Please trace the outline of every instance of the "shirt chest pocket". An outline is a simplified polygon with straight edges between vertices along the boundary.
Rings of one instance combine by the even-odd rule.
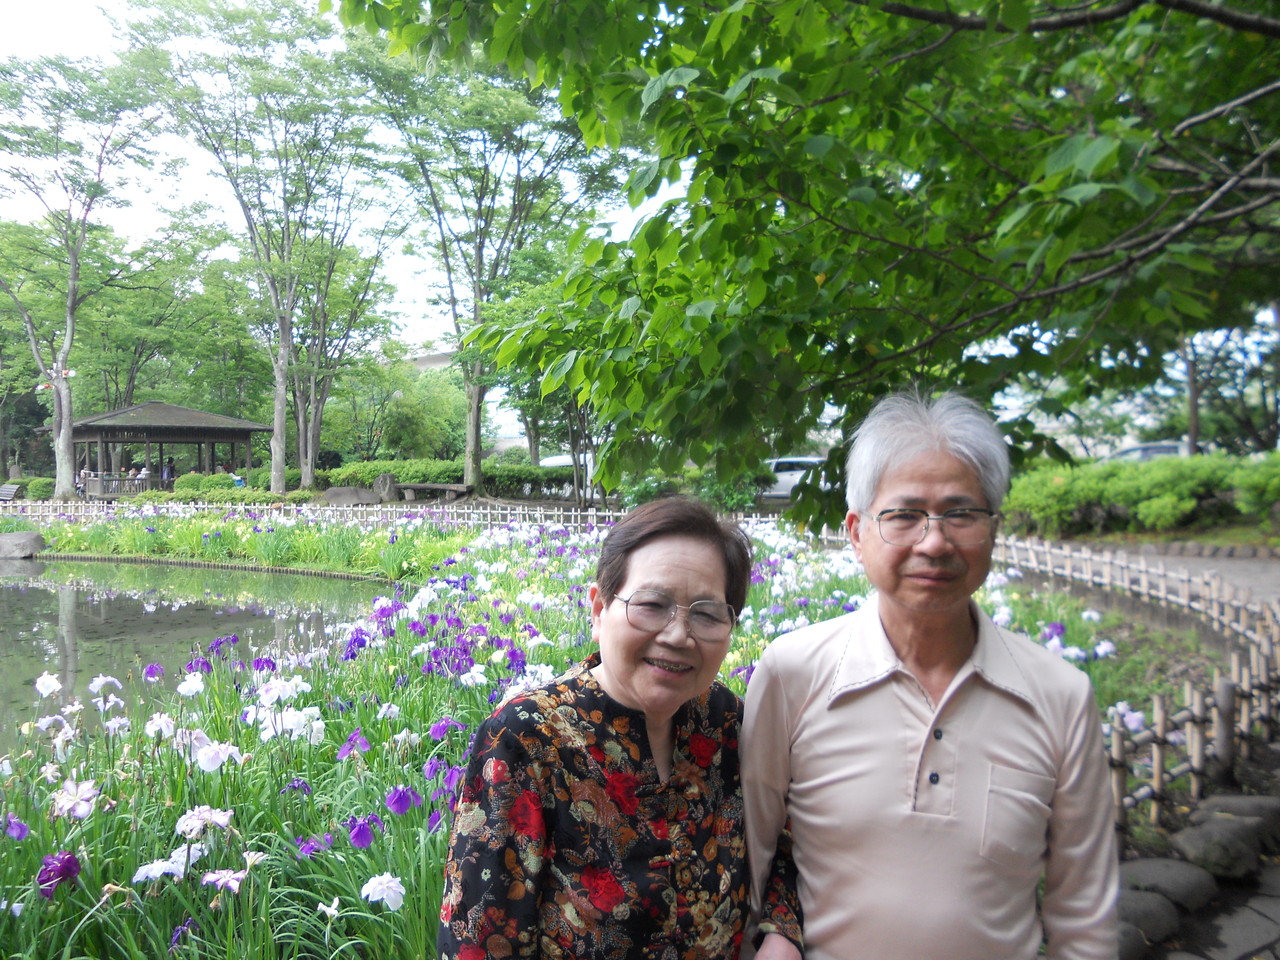
[[[983,858],[1008,867],[1029,867],[1038,863],[1045,850],[1051,801],[1057,782],[1052,778],[1014,768],[991,763],[980,852]]]

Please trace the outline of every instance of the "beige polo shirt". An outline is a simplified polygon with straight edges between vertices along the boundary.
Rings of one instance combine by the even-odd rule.
[[[758,915],[764,878],[787,815],[791,821],[806,960],[1033,960],[1045,935],[1050,960],[1115,960],[1118,954],[1115,908],[1118,866],[1100,718],[1086,674],[1025,638],[1000,629],[975,607],[980,630],[974,652],[936,705],[899,661],[883,632],[874,598],[853,614],[809,626],[778,639],[768,647],[749,683],[742,737],[742,767],[754,912]],[[1045,878],[1043,908],[1036,910],[1037,883]]]

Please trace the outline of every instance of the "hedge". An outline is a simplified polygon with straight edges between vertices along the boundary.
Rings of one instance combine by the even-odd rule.
[[[1044,464],[1018,472],[1003,508],[1008,532],[1054,538],[1115,532],[1167,532],[1214,525],[1227,521],[1253,520],[1275,532],[1278,519],[1275,506],[1280,499],[1280,454],[1253,460],[1217,454],[1187,458],[1167,457],[1136,463],[1101,462],[1072,466]]]

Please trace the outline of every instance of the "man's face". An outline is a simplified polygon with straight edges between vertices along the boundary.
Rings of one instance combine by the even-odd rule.
[[[975,473],[967,464],[941,451],[931,451],[885,472],[865,519],[856,511],[849,511],[845,522],[852,544],[880,598],[881,617],[887,627],[902,616],[929,619],[969,618],[968,601],[984,580],[990,567],[994,533],[983,543],[957,546],[948,539],[940,522],[930,521],[926,537],[912,546],[894,546],[883,541],[873,517],[889,508],[920,508],[934,517],[956,507],[990,507]]]

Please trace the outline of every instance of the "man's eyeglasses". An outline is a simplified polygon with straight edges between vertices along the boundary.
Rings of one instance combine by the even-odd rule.
[[[930,522],[937,521],[942,525],[943,535],[955,546],[975,545],[988,541],[991,537],[995,520],[1000,516],[996,511],[983,508],[956,508],[944,511],[940,516],[929,515],[925,510],[910,508],[895,508],[881,511],[874,517],[881,537],[889,545],[912,546],[921,542],[928,534]]]
[[[667,595],[654,590],[637,590],[628,598],[617,598],[624,603],[627,621],[632,626],[643,631],[658,632],[666,628],[680,611],[684,611],[689,632],[698,640],[706,642],[724,642],[728,640],[735,621],[733,609],[727,602],[700,600],[686,606],[680,605]]]

